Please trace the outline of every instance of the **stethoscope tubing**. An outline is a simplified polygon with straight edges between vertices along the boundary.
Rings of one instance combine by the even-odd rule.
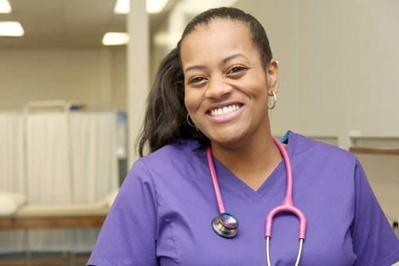
[[[299,223],[299,234],[298,238],[304,240],[306,233],[306,217],[302,211],[294,205],[292,196],[293,190],[293,185],[292,168],[290,160],[286,150],[279,140],[273,137],[273,141],[279,150],[283,158],[284,163],[285,163],[287,179],[286,189],[286,193],[282,203],[278,206],[271,210],[268,214],[266,218],[265,225],[265,237],[270,237],[271,239],[272,233],[272,222],[275,216],[280,213],[286,212],[291,213],[298,217]]]
[[[272,235],[272,230],[273,220],[276,215],[282,213],[290,213],[298,217],[299,225],[299,246],[295,266],[299,265],[306,233],[306,216],[301,210],[294,205],[292,196],[293,192],[293,187],[292,166],[287,151],[277,138],[272,137],[274,143],[279,150],[285,164],[287,180],[285,196],[281,204],[270,211],[265,218],[265,229],[266,251],[266,257],[267,265],[271,266],[270,249],[270,242]],[[214,222],[217,221],[218,217],[213,220],[213,228],[218,235],[227,238],[235,238],[236,232],[238,226],[238,222],[234,216],[228,213],[226,213],[216,172],[211,149],[209,146],[206,152],[213,185],[216,199],[219,211],[220,217],[224,214],[230,215],[235,221],[236,226],[232,229],[222,228],[227,230],[218,230]],[[228,232],[232,235],[224,235],[224,232]],[[219,223],[218,226],[222,226]]]
[[[210,147],[208,147],[207,152],[207,159],[209,167],[211,174],[212,181],[216,199],[218,208],[220,214],[225,213],[225,209],[223,201],[220,190],[220,188],[217,176],[213,159],[212,152]]]

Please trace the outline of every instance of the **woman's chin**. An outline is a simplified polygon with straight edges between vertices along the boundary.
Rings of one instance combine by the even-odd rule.
[[[233,148],[237,146],[238,146],[242,139],[242,137],[237,135],[238,134],[224,134],[222,135],[214,136],[211,138],[211,143],[224,148],[229,149]]]

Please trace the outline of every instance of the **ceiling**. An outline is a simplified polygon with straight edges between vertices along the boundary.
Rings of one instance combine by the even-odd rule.
[[[90,49],[102,47],[102,37],[107,31],[126,32],[126,15],[118,14],[114,14],[113,10],[116,0],[9,0],[13,12],[9,14],[0,14],[0,21],[19,21],[22,25],[26,34],[22,37],[0,37],[0,50],[15,49]],[[163,13],[149,16],[150,30],[153,32],[161,24],[168,12],[178,0],[170,1],[170,2]]]

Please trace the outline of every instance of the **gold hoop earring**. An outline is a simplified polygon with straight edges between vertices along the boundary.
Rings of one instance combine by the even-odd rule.
[[[277,96],[273,90],[272,93],[273,98],[269,97],[268,100],[268,109],[272,110],[273,108],[274,110],[277,100]]]
[[[189,126],[197,128],[196,127],[194,123],[193,123],[191,118],[190,117],[189,113],[187,113],[186,119]]]

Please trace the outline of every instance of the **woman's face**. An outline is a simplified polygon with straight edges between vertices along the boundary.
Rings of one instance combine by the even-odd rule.
[[[196,127],[211,140],[212,145],[231,147],[242,144],[247,144],[246,140],[263,139],[267,137],[270,131],[267,111],[268,93],[277,92],[277,65],[274,59],[266,70],[262,64],[259,51],[253,45],[249,29],[245,23],[228,19],[214,19],[207,25],[200,25],[183,39],[181,47],[181,57],[184,75],[185,95],[185,105]]]

